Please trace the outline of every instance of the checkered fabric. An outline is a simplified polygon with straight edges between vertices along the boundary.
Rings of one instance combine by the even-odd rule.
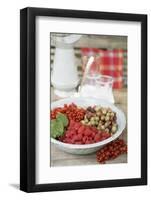
[[[91,70],[96,70],[97,67],[97,71],[103,75],[108,75],[113,77],[114,79],[113,88],[119,89],[123,87],[123,74],[124,56],[124,50],[120,49],[109,50],[105,50],[94,48],[81,48],[81,50],[82,56],[86,56],[88,57],[92,55],[98,56],[97,57],[96,61],[92,64],[92,66]]]

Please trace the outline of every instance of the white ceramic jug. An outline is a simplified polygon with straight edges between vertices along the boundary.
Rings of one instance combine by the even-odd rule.
[[[56,46],[54,59],[53,68],[51,79],[52,84],[54,87],[54,91],[57,96],[64,97],[72,95],[74,93],[79,81],[77,70],[77,66],[75,64],[75,57],[74,53],[73,44],[82,36],[78,35],[73,35],[71,34],[64,37],[59,37],[58,34],[55,38],[55,46]]]

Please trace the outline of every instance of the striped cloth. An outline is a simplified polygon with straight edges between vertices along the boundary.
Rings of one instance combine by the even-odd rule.
[[[120,89],[123,87],[123,74],[124,56],[124,50],[120,49],[109,50],[105,50],[94,48],[81,48],[81,52],[83,59],[85,56],[88,57],[92,55],[95,55],[97,59],[95,59],[95,61],[92,65],[91,71],[92,70],[96,70],[103,75],[108,75],[113,77],[114,79],[113,88]]]

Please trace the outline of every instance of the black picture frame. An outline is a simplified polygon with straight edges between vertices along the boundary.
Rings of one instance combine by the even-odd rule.
[[[53,191],[62,190],[85,189],[96,188],[115,187],[143,185],[147,185],[147,15],[139,14],[114,13],[108,12],[100,12],[77,10],[52,9],[44,8],[35,8],[29,7],[20,10],[20,190],[27,192],[34,192]],[[35,49],[35,20],[37,16],[48,16],[59,17],[72,18],[95,19],[111,20],[137,22],[141,22],[141,91],[141,157],[141,178],[124,179],[116,180],[107,180],[78,182],[62,183],[38,184],[37,185],[35,181],[36,177],[36,169],[35,156],[36,152],[35,147],[35,142],[36,132],[35,125],[36,97],[35,90],[36,86],[35,84],[36,80]]]

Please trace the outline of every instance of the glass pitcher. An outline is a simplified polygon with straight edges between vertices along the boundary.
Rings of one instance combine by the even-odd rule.
[[[81,88],[80,92],[80,96],[85,97],[92,97],[100,99],[102,99],[111,103],[114,103],[114,98],[112,90],[113,82],[113,78],[110,76],[95,74],[87,75],[85,80]]]
[[[110,102],[110,103],[114,103],[114,98],[112,89],[113,85],[113,77],[105,75],[101,75],[99,79],[97,80],[96,81],[96,87],[97,93],[96,98],[98,98],[103,99]]]
[[[101,75],[99,72],[99,68],[97,64],[97,59],[96,57],[93,64],[92,62],[92,67],[90,67],[89,71],[86,76],[80,89],[80,96],[85,97],[92,97],[102,99],[111,103],[114,103],[114,98],[112,90],[113,84],[113,77],[105,75]]]

